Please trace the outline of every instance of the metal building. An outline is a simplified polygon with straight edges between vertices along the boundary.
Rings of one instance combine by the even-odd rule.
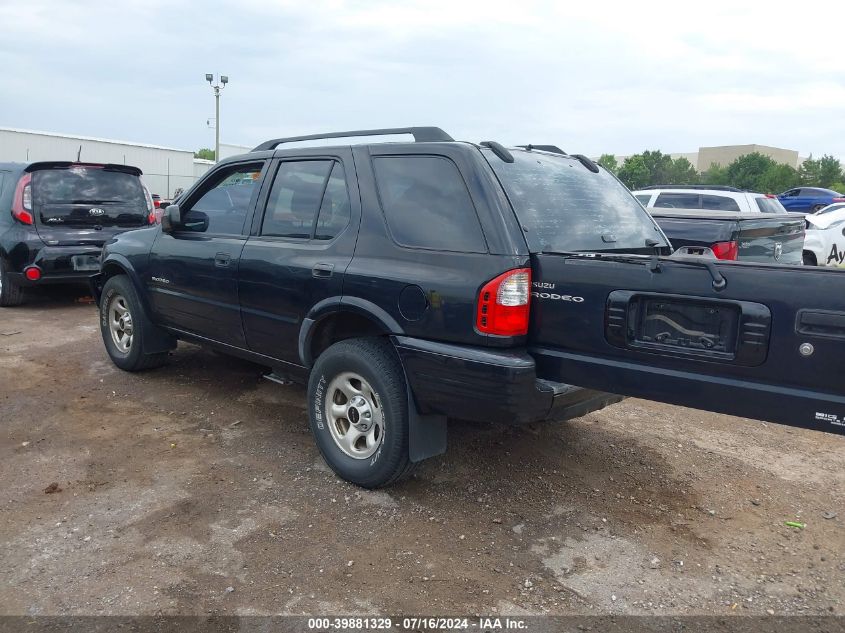
[[[74,161],[78,159],[83,162],[128,164],[140,168],[143,172],[143,178],[151,192],[169,199],[178,188],[186,189],[214,163],[210,161],[195,161],[193,151],[146,144],[63,134],[0,127],[0,162],[57,161]]]

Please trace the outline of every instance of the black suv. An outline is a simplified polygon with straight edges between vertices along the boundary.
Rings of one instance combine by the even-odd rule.
[[[341,477],[368,488],[388,484],[408,473],[414,463],[445,450],[447,417],[513,423],[580,416],[631,395],[833,432],[845,431],[845,400],[841,378],[845,348],[845,276],[840,271],[674,257],[663,233],[622,184],[587,158],[547,146],[504,147],[497,143],[455,142],[439,128],[401,128],[269,140],[250,153],[222,161],[165,211],[161,226],[125,233],[104,246],[101,273],[95,278],[104,346],[117,367],[133,371],[161,365],[181,338],[272,367],[272,375],[306,382],[311,429],[323,457]],[[287,149],[289,141],[409,133],[416,141]]]
[[[120,232],[155,223],[152,200],[141,181],[141,170],[132,166],[59,162],[35,162],[26,164],[16,163],[0,163],[0,306],[18,306],[23,300],[23,287],[48,283],[88,282],[92,273],[99,270],[99,257],[104,243]]]

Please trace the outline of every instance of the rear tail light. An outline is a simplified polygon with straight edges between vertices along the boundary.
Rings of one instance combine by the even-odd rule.
[[[142,185],[144,193],[146,205],[148,213],[147,220],[150,225],[156,224],[157,219],[156,212],[158,205],[154,202],[152,197],[146,185]]]
[[[13,197],[11,210],[14,217],[23,224],[34,225],[34,220],[32,200],[32,188],[31,184],[32,176],[30,173],[25,173],[18,181]]]
[[[40,268],[36,266],[29,266],[24,269],[23,273],[26,278],[31,281],[37,281],[41,279],[42,273]]]
[[[483,333],[504,336],[517,336],[527,334],[529,322],[531,275],[530,269],[523,268],[509,271],[495,278],[483,286],[479,294],[476,319],[476,328]]]
[[[774,199],[778,197],[777,196],[773,194],[765,194],[765,197],[770,199]]]
[[[832,199],[832,203],[840,203],[845,202],[845,197],[835,197]]]
[[[734,241],[727,242],[719,242],[712,245],[711,248],[717,259],[728,260],[736,260],[738,257],[738,242]]]

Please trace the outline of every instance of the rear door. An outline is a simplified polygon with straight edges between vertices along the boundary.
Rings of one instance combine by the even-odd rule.
[[[37,163],[32,173],[32,192],[36,231],[44,242],[51,245],[102,245],[116,233],[149,225],[152,210],[137,169],[116,165],[54,164],[45,168],[38,168]]]
[[[845,273],[825,269],[664,257],[666,241],[652,245],[655,255],[638,255],[644,242],[653,240],[654,227],[627,191],[607,172],[593,173],[567,158],[517,157],[513,164],[503,163],[486,153],[527,233],[533,279],[529,348],[536,361],[538,377],[600,390],[803,427],[845,434],[845,386],[841,380],[845,363]]]
[[[241,256],[239,278],[239,292],[246,343],[252,351],[293,363],[299,364],[298,342],[302,320],[310,309],[324,299],[341,296],[344,273],[354,253],[360,207],[351,149],[334,150],[297,150],[295,154],[279,151],[268,178],[272,183],[259,205],[252,232]]]

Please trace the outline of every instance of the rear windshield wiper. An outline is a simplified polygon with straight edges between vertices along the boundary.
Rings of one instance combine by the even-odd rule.
[[[543,250],[542,253],[557,254],[582,259],[600,259],[630,263],[641,264],[648,261],[650,271],[657,273],[661,272],[660,262],[663,260],[674,261],[695,266],[703,267],[707,269],[712,279],[712,286],[715,291],[722,291],[727,285],[727,281],[716,267],[713,260],[709,259],[693,257],[677,257],[653,255],[643,255],[595,251],[587,252]]]

